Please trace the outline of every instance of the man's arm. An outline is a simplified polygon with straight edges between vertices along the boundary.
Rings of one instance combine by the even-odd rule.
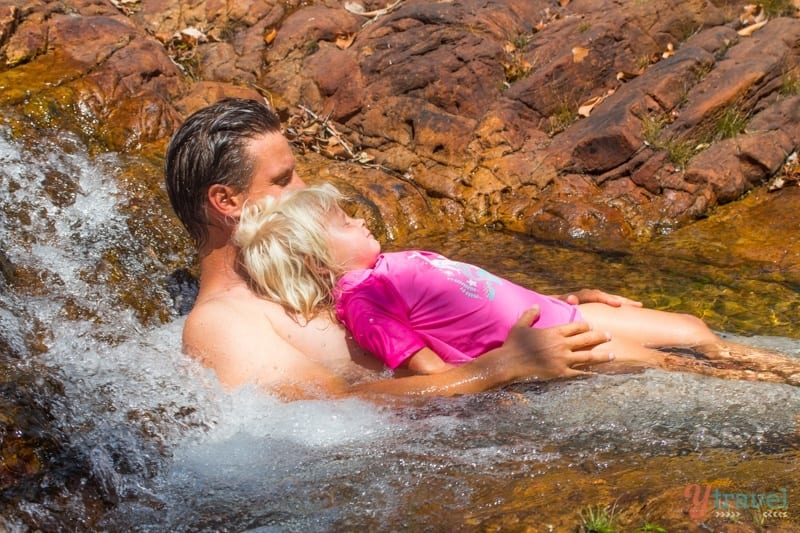
[[[287,400],[320,397],[339,397],[353,395],[372,397],[380,395],[419,396],[454,395],[480,392],[519,381],[570,377],[584,373],[572,367],[610,361],[609,354],[591,352],[592,348],[608,340],[603,333],[591,331],[586,323],[575,323],[544,329],[529,328],[538,315],[538,310],[527,311],[511,330],[505,344],[464,365],[436,374],[387,379],[351,386],[340,376],[308,358],[278,335],[265,317],[246,316],[232,305],[216,304],[194,310],[187,319],[184,329],[184,350],[215,370],[220,381],[230,387],[252,382]]]
[[[355,388],[354,392],[363,395],[387,394],[409,396],[457,395],[481,392],[516,382],[572,377],[588,373],[575,367],[604,363],[614,360],[612,354],[594,348],[610,340],[605,333],[592,331],[586,323],[578,322],[542,329],[531,328],[539,313],[538,307],[525,312],[511,330],[504,345],[481,356],[468,363],[438,374],[413,376],[368,383]]]

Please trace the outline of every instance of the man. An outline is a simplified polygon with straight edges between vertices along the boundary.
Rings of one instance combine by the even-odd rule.
[[[173,135],[166,154],[166,185],[173,207],[197,245],[200,265],[200,288],[196,303],[186,320],[183,335],[183,350],[214,370],[222,383],[234,387],[251,381],[285,399],[354,394],[449,395],[478,392],[522,380],[568,377],[584,373],[572,367],[610,361],[614,357],[600,347],[607,339],[604,333],[591,331],[584,322],[545,329],[530,329],[538,314],[536,308],[524,314],[509,335],[505,344],[469,363],[440,374],[374,380],[381,368],[376,359],[357,348],[340,325],[323,316],[301,325],[286,314],[281,306],[263,299],[252,292],[237,263],[237,249],[230,241],[244,202],[268,195],[279,197],[283,191],[306,186],[296,173],[295,161],[288,142],[282,134],[278,117],[265,105],[254,100],[226,99],[193,113]],[[585,290],[569,297],[571,301],[601,301],[616,306],[635,302],[598,291]]]

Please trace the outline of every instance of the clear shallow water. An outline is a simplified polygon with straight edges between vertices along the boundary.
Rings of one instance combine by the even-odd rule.
[[[131,233],[124,196],[111,179],[121,162],[112,153],[91,159],[76,140],[63,139],[59,145],[42,142],[33,149],[0,136],[0,191],[9,202],[0,214],[0,239],[5,265],[0,304],[4,369],[61,384],[45,402],[52,418],[42,430],[58,435],[61,458],[4,496],[4,526],[21,530],[83,524],[79,529],[169,531],[300,531],[458,527],[470,512],[513,507],[517,496],[502,489],[510,479],[534,479],[560,467],[598,475],[617,466],[634,469],[649,457],[699,455],[721,450],[743,457],[797,450],[800,388],[779,384],[726,381],[694,375],[651,371],[514,387],[508,390],[412,405],[377,406],[357,399],[283,403],[252,389],[224,392],[209,373],[179,353],[181,318],[161,324],[144,321],[130,303],[131,286],[137,287],[136,297],[172,305],[164,285],[168,269]],[[616,258],[525,243],[524,249],[537,251],[538,264],[508,244],[520,238],[474,232],[471,239],[420,243],[554,292],[587,284],[572,271],[549,269],[559,258],[586,271],[606,264],[604,275],[621,267]],[[751,336],[743,340],[800,357],[800,340],[777,336]],[[692,481],[690,474],[675,471],[662,474],[675,486]],[[680,285],[680,279],[658,271],[661,286]],[[564,501],[564,514],[593,501]],[[786,468],[776,457],[775,468]]]

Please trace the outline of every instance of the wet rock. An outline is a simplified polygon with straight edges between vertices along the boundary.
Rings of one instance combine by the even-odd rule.
[[[182,268],[174,271],[168,276],[166,281],[167,289],[173,301],[173,307],[179,316],[187,315],[191,310],[194,305],[199,289],[199,280],[187,269]]]
[[[353,149],[351,154],[308,144],[303,147],[347,162],[352,175],[368,173],[375,188],[344,177],[373,206],[380,204],[384,222],[408,220],[408,207],[378,198],[400,178],[427,197],[413,218],[430,227],[446,220],[487,224],[550,239],[614,248],[627,241],[644,240],[702,217],[717,204],[734,200],[773,177],[787,156],[798,148],[797,106],[800,20],[792,16],[775,17],[753,34],[743,35],[735,6],[698,1],[621,6],[608,0],[537,1],[433,3],[409,1],[391,7],[377,2],[364,3],[363,10],[324,1],[296,4],[251,2],[230,6],[208,1],[185,5],[146,1],[118,8],[85,0],[69,6],[45,2],[0,11],[0,49],[6,65],[0,80],[7,89],[0,100],[40,124],[75,130],[104,149],[140,151],[152,158],[162,157],[165,141],[186,114],[223,96],[266,97],[286,120],[301,106],[330,122]],[[298,150],[301,166],[318,169]],[[385,227],[384,234],[397,234],[402,228]]]
[[[792,141],[779,130],[768,132],[759,132],[724,140],[705,150],[693,158],[685,172],[684,178],[687,182],[701,184],[710,187],[717,202],[729,202],[738,198],[745,192],[774,174],[783,166],[787,156],[794,148]]]
[[[87,1],[68,8],[57,3],[33,5],[18,14],[19,23],[0,51],[13,69],[0,73],[0,79],[5,88],[1,105],[17,107],[44,126],[57,127],[82,133],[91,141],[113,150],[136,147],[168,136],[180,119],[165,99],[177,96],[183,81],[178,68],[158,43],[111,6],[94,5]]]

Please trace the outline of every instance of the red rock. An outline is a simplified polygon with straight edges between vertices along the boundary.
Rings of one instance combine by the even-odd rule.
[[[687,224],[718,203],[730,201],[772,176],[800,143],[799,96],[785,93],[787,76],[800,62],[798,18],[777,18],[747,38],[725,23],[724,10],[701,0],[622,6],[609,0],[574,0],[561,7],[544,0],[429,2],[410,0],[374,18],[349,12],[338,3],[288,4],[250,1],[234,5],[217,0],[176,5],[144,0],[126,14],[105,3],[77,0],[68,11],[57,3],[30,3],[23,8],[0,8],[0,51],[11,69],[0,73],[3,105],[40,111],[46,124],[75,130],[113,150],[162,145],[183,115],[221,96],[265,97],[286,118],[302,105],[331,122],[356,153],[365,151],[387,171],[370,172],[370,182],[383,184],[364,193],[375,196],[400,177],[428,196],[415,220],[442,216],[503,226],[550,239],[608,241],[644,238],[656,229]],[[169,58],[177,53],[175,34],[190,27],[205,36],[180,51],[181,68]],[[730,108],[742,114],[736,131],[721,134],[714,122]],[[410,220],[393,214],[392,202],[380,202],[383,221]],[[600,97],[588,118],[578,118],[578,104]],[[640,74],[624,83],[616,78],[620,71]],[[674,162],[681,141],[691,150]],[[386,5],[369,1],[364,9],[378,11]],[[577,47],[587,51],[579,62],[572,53]],[[341,35],[353,36],[352,42],[336,45]],[[674,54],[661,58],[670,45]]]

